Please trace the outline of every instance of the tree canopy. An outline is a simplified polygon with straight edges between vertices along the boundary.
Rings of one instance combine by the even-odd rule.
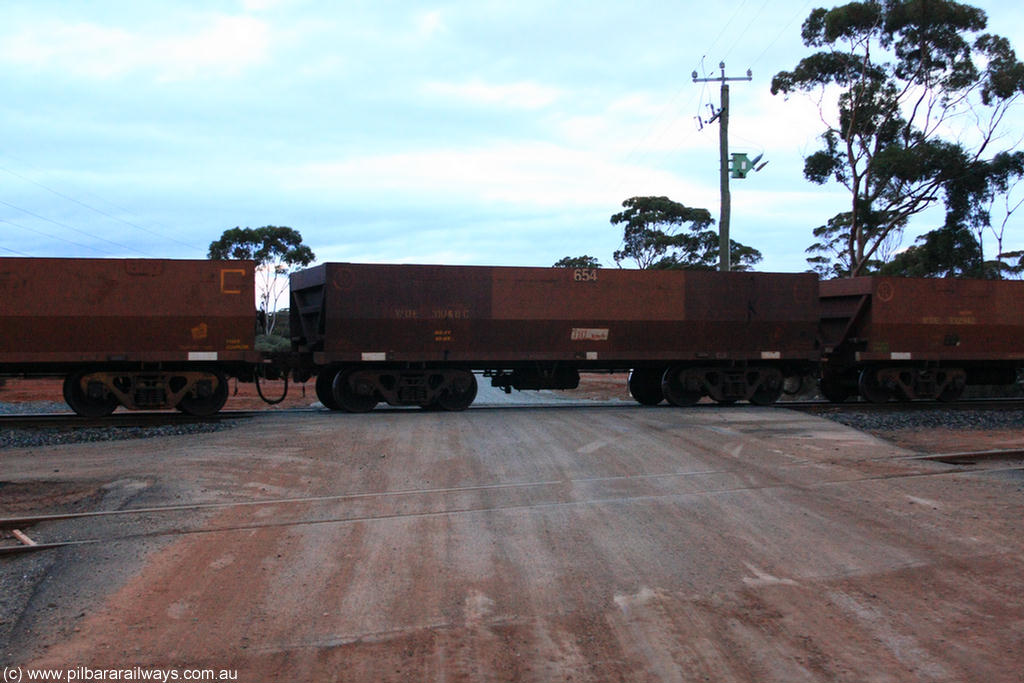
[[[613,225],[623,225],[623,248],[614,252],[613,257],[617,264],[632,259],[640,269],[697,269],[714,270],[719,262],[719,236],[710,226],[714,223],[708,210],[689,207],[664,197],[646,196],[627,199],[621,204],[625,210],[612,216],[610,220]],[[762,258],[760,251],[731,240],[730,254],[734,270],[748,270]]]
[[[985,276],[985,271],[979,244],[969,229],[959,226],[951,229],[941,228],[930,232],[918,238],[917,244],[899,253],[889,262],[881,266],[880,273],[886,275],[896,275],[906,277],[948,277]]]
[[[225,231],[220,238],[210,244],[208,258],[215,260],[240,259],[255,260],[257,264],[257,293],[260,298],[259,310],[264,331],[267,335],[273,332],[276,319],[277,304],[286,289],[281,284],[281,279],[296,268],[306,266],[315,260],[315,255],[309,247],[302,244],[301,234],[292,228],[280,226],[264,226],[256,229],[236,227]]]
[[[1022,170],[1007,149],[993,153],[1006,112],[1024,93],[1024,69],[1006,38],[983,32],[988,21],[983,10],[949,0],[870,0],[812,11],[802,26],[803,44],[816,50],[790,71],[779,72],[772,80],[772,93],[815,92],[820,98],[822,120],[827,122],[820,150],[805,158],[804,177],[818,184],[836,180],[852,195],[850,208],[816,229],[809,262],[822,274],[859,275],[876,268],[895,249],[909,220],[942,199],[948,215],[943,229],[964,246],[971,246],[957,236],[962,228],[977,232],[989,226],[990,214],[972,209],[980,200],[1002,190]]]
[[[552,267],[597,269],[601,267],[601,264],[597,258],[587,255],[575,257],[566,256],[554,263]]]

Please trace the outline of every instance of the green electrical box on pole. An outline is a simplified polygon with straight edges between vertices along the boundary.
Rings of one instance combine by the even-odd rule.
[[[753,169],[753,162],[749,159],[745,153],[731,153],[730,169],[732,178],[746,178],[747,174]]]

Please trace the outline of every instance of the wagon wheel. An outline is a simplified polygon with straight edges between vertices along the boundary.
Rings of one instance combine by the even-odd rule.
[[[90,391],[83,390],[81,380],[92,371],[82,370],[68,375],[65,379],[63,385],[63,394],[66,402],[76,414],[83,417],[96,418],[105,417],[111,414],[119,405],[118,399],[98,382],[90,383]]]
[[[874,403],[886,403],[892,396],[892,392],[889,388],[878,381],[877,372],[877,368],[869,368],[862,370],[858,382],[858,386],[860,394],[865,400]]]
[[[959,400],[963,394],[965,387],[963,384],[955,383],[950,383],[941,391],[937,397],[938,400],[944,402],[953,402]]]
[[[333,383],[337,373],[336,368],[323,368],[317,375],[315,385],[315,392],[318,399],[329,410],[336,411],[342,408],[335,399],[333,392]]]
[[[781,397],[783,390],[781,383],[774,387],[766,385],[762,382],[750,397],[749,402],[754,405],[765,406],[773,404]]]
[[[761,378],[755,389],[749,398],[749,402],[755,405],[764,406],[773,404],[781,397],[784,387],[784,379],[781,373],[773,368],[761,370],[760,374]]]
[[[475,376],[469,371],[458,371],[452,379],[449,388],[439,396],[436,403],[443,410],[455,412],[464,410],[471,405],[477,394],[478,385]]]
[[[792,375],[785,378],[782,387],[783,393],[788,396],[795,396],[803,390],[805,383],[805,375]]]
[[[193,392],[183,397],[176,407],[180,411],[185,414],[200,417],[207,417],[215,414],[223,408],[227,400],[229,392],[227,377],[219,370],[208,374],[215,382],[208,392],[203,391],[206,385],[198,383]]]
[[[914,369],[908,369],[900,372],[895,385],[890,392],[897,401],[904,402],[909,402],[919,398],[923,398],[923,396],[918,396],[916,392],[916,384],[915,380],[917,373]]]
[[[378,402],[378,397],[372,382],[359,379],[355,369],[340,371],[334,378],[332,384],[332,393],[335,401],[341,410],[352,413],[363,413],[371,411]]]
[[[427,382],[429,399],[425,402],[419,404],[420,408],[429,412],[437,412],[443,410],[438,401],[439,395],[439,388],[445,383],[445,378],[442,372],[438,371],[430,375]]]
[[[639,403],[646,406],[656,406],[664,400],[661,383],[664,371],[658,369],[643,368],[631,370],[628,381],[629,394]]]
[[[952,402],[960,399],[966,387],[965,376],[958,378],[954,378],[948,382],[936,398],[940,401],[945,402]]]
[[[849,387],[845,385],[839,377],[831,374],[824,374],[819,381],[819,388],[822,396],[831,402],[836,403],[840,403],[844,402],[850,397],[851,393]]]
[[[677,367],[670,367],[665,373],[662,380],[662,391],[665,398],[673,405],[680,407],[692,406],[698,402],[704,393],[699,390],[687,390],[681,380],[681,376],[686,372],[685,368]]]

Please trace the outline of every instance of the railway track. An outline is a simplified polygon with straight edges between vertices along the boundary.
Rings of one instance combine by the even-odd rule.
[[[251,418],[269,412],[262,410],[240,410],[236,411],[223,411],[210,417],[197,417],[169,411],[137,412],[116,413],[105,418],[84,418],[71,413],[0,414],[0,428],[66,428],[141,427],[174,424],[214,423],[226,420]],[[769,407],[797,410],[810,413],[853,411],[866,412],[887,412],[903,410],[1024,410],[1024,398],[999,398],[995,399],[969,399],[952,402],[923,401],[893,402],[878,404],[861,401],[849,401],[842,403],[834,403],[820,400],[800,401],[780,401]],[[724,405],[712,402],[703,402],[692,407],[702,409],[726,408],[731,409],[743,409],[748,404]],[[499,406],[480,404],[475,408],[516,407],[529,408],[538,406],[528,405]],[[593,401],[593,407],[604,407],[600,401]],[[624,407],[638,407],[631,403],[623,403]]]
[[[563,507],[642,501],[660,498],[725,495],[740,492],[784,488],[790,485],[770,482],[758,485],[713,487],[699,491],[654,492],[641,490],[634,494],[597,495],[578,499],[568,497],[565,492],[586,484],[608,484],[615,492],[627,480],[674,479],[732,474],[730,469],[685,471],[633,476],[564,479],[441,488],[429,488],[212,503],[199,503],[0,518],[0,558],[32,552],[68,547],[197,534],[245,532],[271,528],[279,529],[326,524],[347,524],[407,518],[471,514],[520,509]],[[68,521],[103,520],[117,521],[142,516],[167,516],[183,513],[270,508],[297,508],[393,499],[413,501],[417,498],[441,498],[441,503],[418,510],[413,504],[398,506],[402,511],[319,517],[306,514],[290,520],[279,516],[273,519],[216,526],[175,526],[171,528],[91,537],[63,538],[60,529],[51,540],[45,530],[34,538],[27,533],[35,526]],[[1024,471],[1024,448],[971,452],[913,455],[897,459],[904,461],[933,461],[951,466],[945,470],[908,472],[836,480],[826,479],[799,487],[844,486],[873,481],[955,476],[979,472]],[[510,500],[491,504],[445,505],[446,499],[475,494],[511,492]],[[533,495],[519,496],[525,491],[541,492]]]
[[[260,414],[265,411],[223,411],[215,415],[207,417],[195,417],[176,412],[143,412],[121,413],[102,418],[87,418],[68,413],[26,414],[0,414],[0,428],[13,429],[46,429],[122,428],[209,423],[215,423],[233,419],[247,419]]]
[[[850,401],[839,403],[824,401],[785,401],[773,404],[778,407],[813,413],[851,411],[870,412],[887,412],[913,410],[923,411],[946,410],[1024,410],[1024,398],[982,398],[980,399],[965,399],[953,402],[942,402],[929,400],[911,401],[892,401],[885,403],[872,403],[864,401]]]

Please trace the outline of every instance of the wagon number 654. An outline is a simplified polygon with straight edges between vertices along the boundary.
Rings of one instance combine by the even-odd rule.
[[[577,282],[585,282],[596,281],[598,278],[598,269],[593,269],[578,268],[574,270],[573,279]]]

